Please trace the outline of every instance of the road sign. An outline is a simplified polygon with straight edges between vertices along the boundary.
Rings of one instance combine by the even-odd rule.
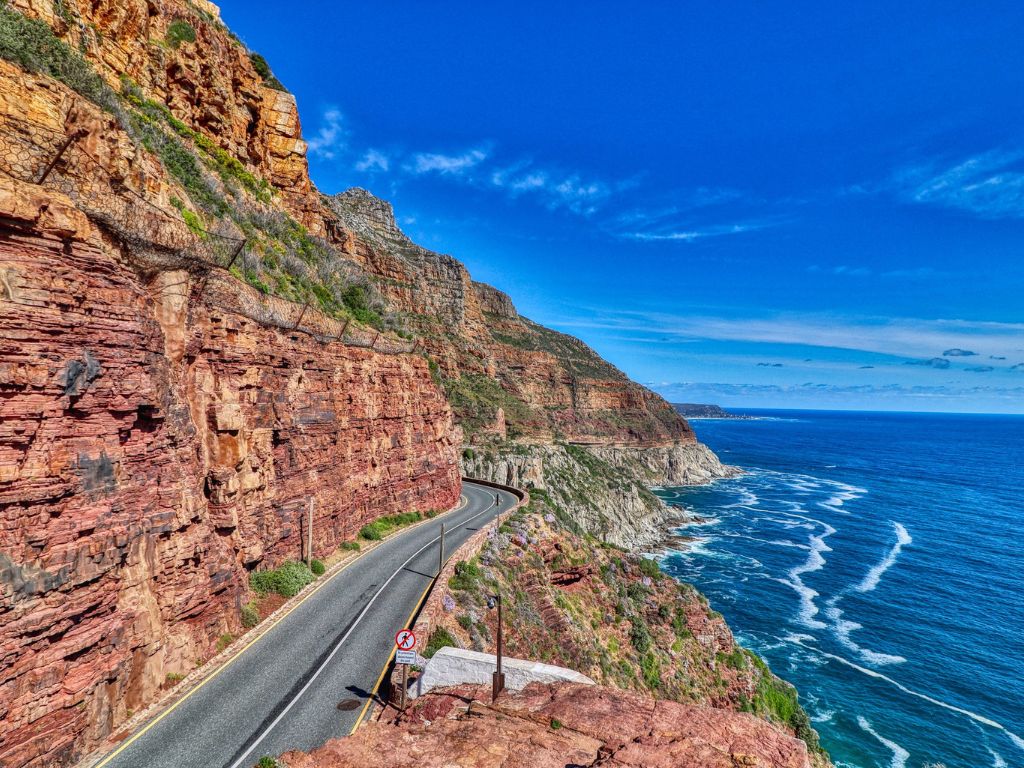
[[[417,655],[415,651],[409,650],[398,650],[396,654],[396,663],[405,665],[406,664],[412,665],[417,663],[416,659]]]
[[[395,642],[398,649],[401,650],[409,651],[414,649],[416,645],[416,637],[413,631],[408,629],[403,629],[398,632],[395,637]]]

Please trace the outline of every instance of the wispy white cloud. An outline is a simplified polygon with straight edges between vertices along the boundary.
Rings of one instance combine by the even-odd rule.
[[[546,207],[552,210],[564,208],[580,215],[588,216],[596,213],[615,191],[625,188],[628,182],[613,184],[597,179],[585,179],[578,173],[537,167],[532,161],[521,161],[514,164],[494,169],[489,178],[490,185],[505,192],[513,198],[528,194],[533,195]]]
[[[928,162],[901,169],[886,187],[908,202],[957,209],[987,219],[1024,218],[1024,150],[993,150],[952,163]]]
[[[612,312],[596,310],[593,319],[567,321],[557,325],[566,328],[585,328],[652,333],[684,340],[692,339],[798,345],[864,351],[914,359],[931,359],[952,348],[969,349],[996,359],[1008,351],[1020,348],[1024,340],[1024,323],[1003,323],[960,320],[858,317],[792,313],[761,317],[722,317],[694,314],[678,315],[655,312]]]
[[[771,225],[765,222],[740,222],[740,223],[713,225],[688,229],[663,231],[636,231],[621,233],[620,237],[642,242],[672,241],[683,242],[691,242],[700,239],[745,233],[766,228]]]
[[[308,141],[308,149],[311,154],[326,159],[332,159],[345,148],[347,140],[347,131],[344,124],[344,119],[341,111],[335,108],[330,108],[323,113],[321,123],[315,136]]]
[[[405,166],[407,170],[418,175],[435,173],[444,176],[463,176],[486,160],[489,155],[489,150],[478,146],[457,154],[425,153],[418,153],[412,156],[411,161]]]
[[[362,172],[387,172],[390,167],[390,157],[382,151],[374,149],[369,149],[355,165],[356,170]]]

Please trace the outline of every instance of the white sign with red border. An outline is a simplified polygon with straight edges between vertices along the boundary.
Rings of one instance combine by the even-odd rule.
[[[399,651],[410,651],[414,649],[416,645],[416,637],[414,632],[409,629],[402,629],[395,635],[395,644]]]

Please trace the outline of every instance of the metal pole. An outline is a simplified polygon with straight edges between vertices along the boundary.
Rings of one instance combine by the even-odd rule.
[[[296,330],[299,326],[303,319],[307,309],[308,309],[310,303],[308,300],[304,305],[298,319],[295,323],[292,330]]]
[[[306,562],[307,567],[311,567],[313,539],[312,533],[313,519],[314,500],[311,496],[309,500],[308,509],[307,532]]]
[[[401,710],[405,712],[406,706],[407,689],[408,677],[408,664],[403,664],[402,686],[401,697]]]
[[[230,270],[230,269],[240,254],[247,243],[247,238],[243,239],[234,252],[225,268],[226,270]]]
[[[502,620],[502,599],[500,594],[496,594],[498,623],[497,628],[497,668],[492,680],[492,703],[495,703],[499,694],[503,691],[505,682],[502,670],[503,641]]]
[[[439,565],[437,575],[439,579],[443,569],[444,563],[444,543],[445,525],[442,521],[441,526],[440,538],[439,555]]]
[[[66,151],[73,143],[84,136],[86,132],[83,128],[70,135],[60,147],[55,155],[47,165],[36,183],[42,185],[47,178]]]

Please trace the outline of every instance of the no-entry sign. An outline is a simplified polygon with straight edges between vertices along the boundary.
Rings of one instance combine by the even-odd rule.
[[[396,634],[395,639],[396,646],[400,650],[409,651],[414,649],[416,645],[416,637],[413,631],[408,629],[402,629]]]

